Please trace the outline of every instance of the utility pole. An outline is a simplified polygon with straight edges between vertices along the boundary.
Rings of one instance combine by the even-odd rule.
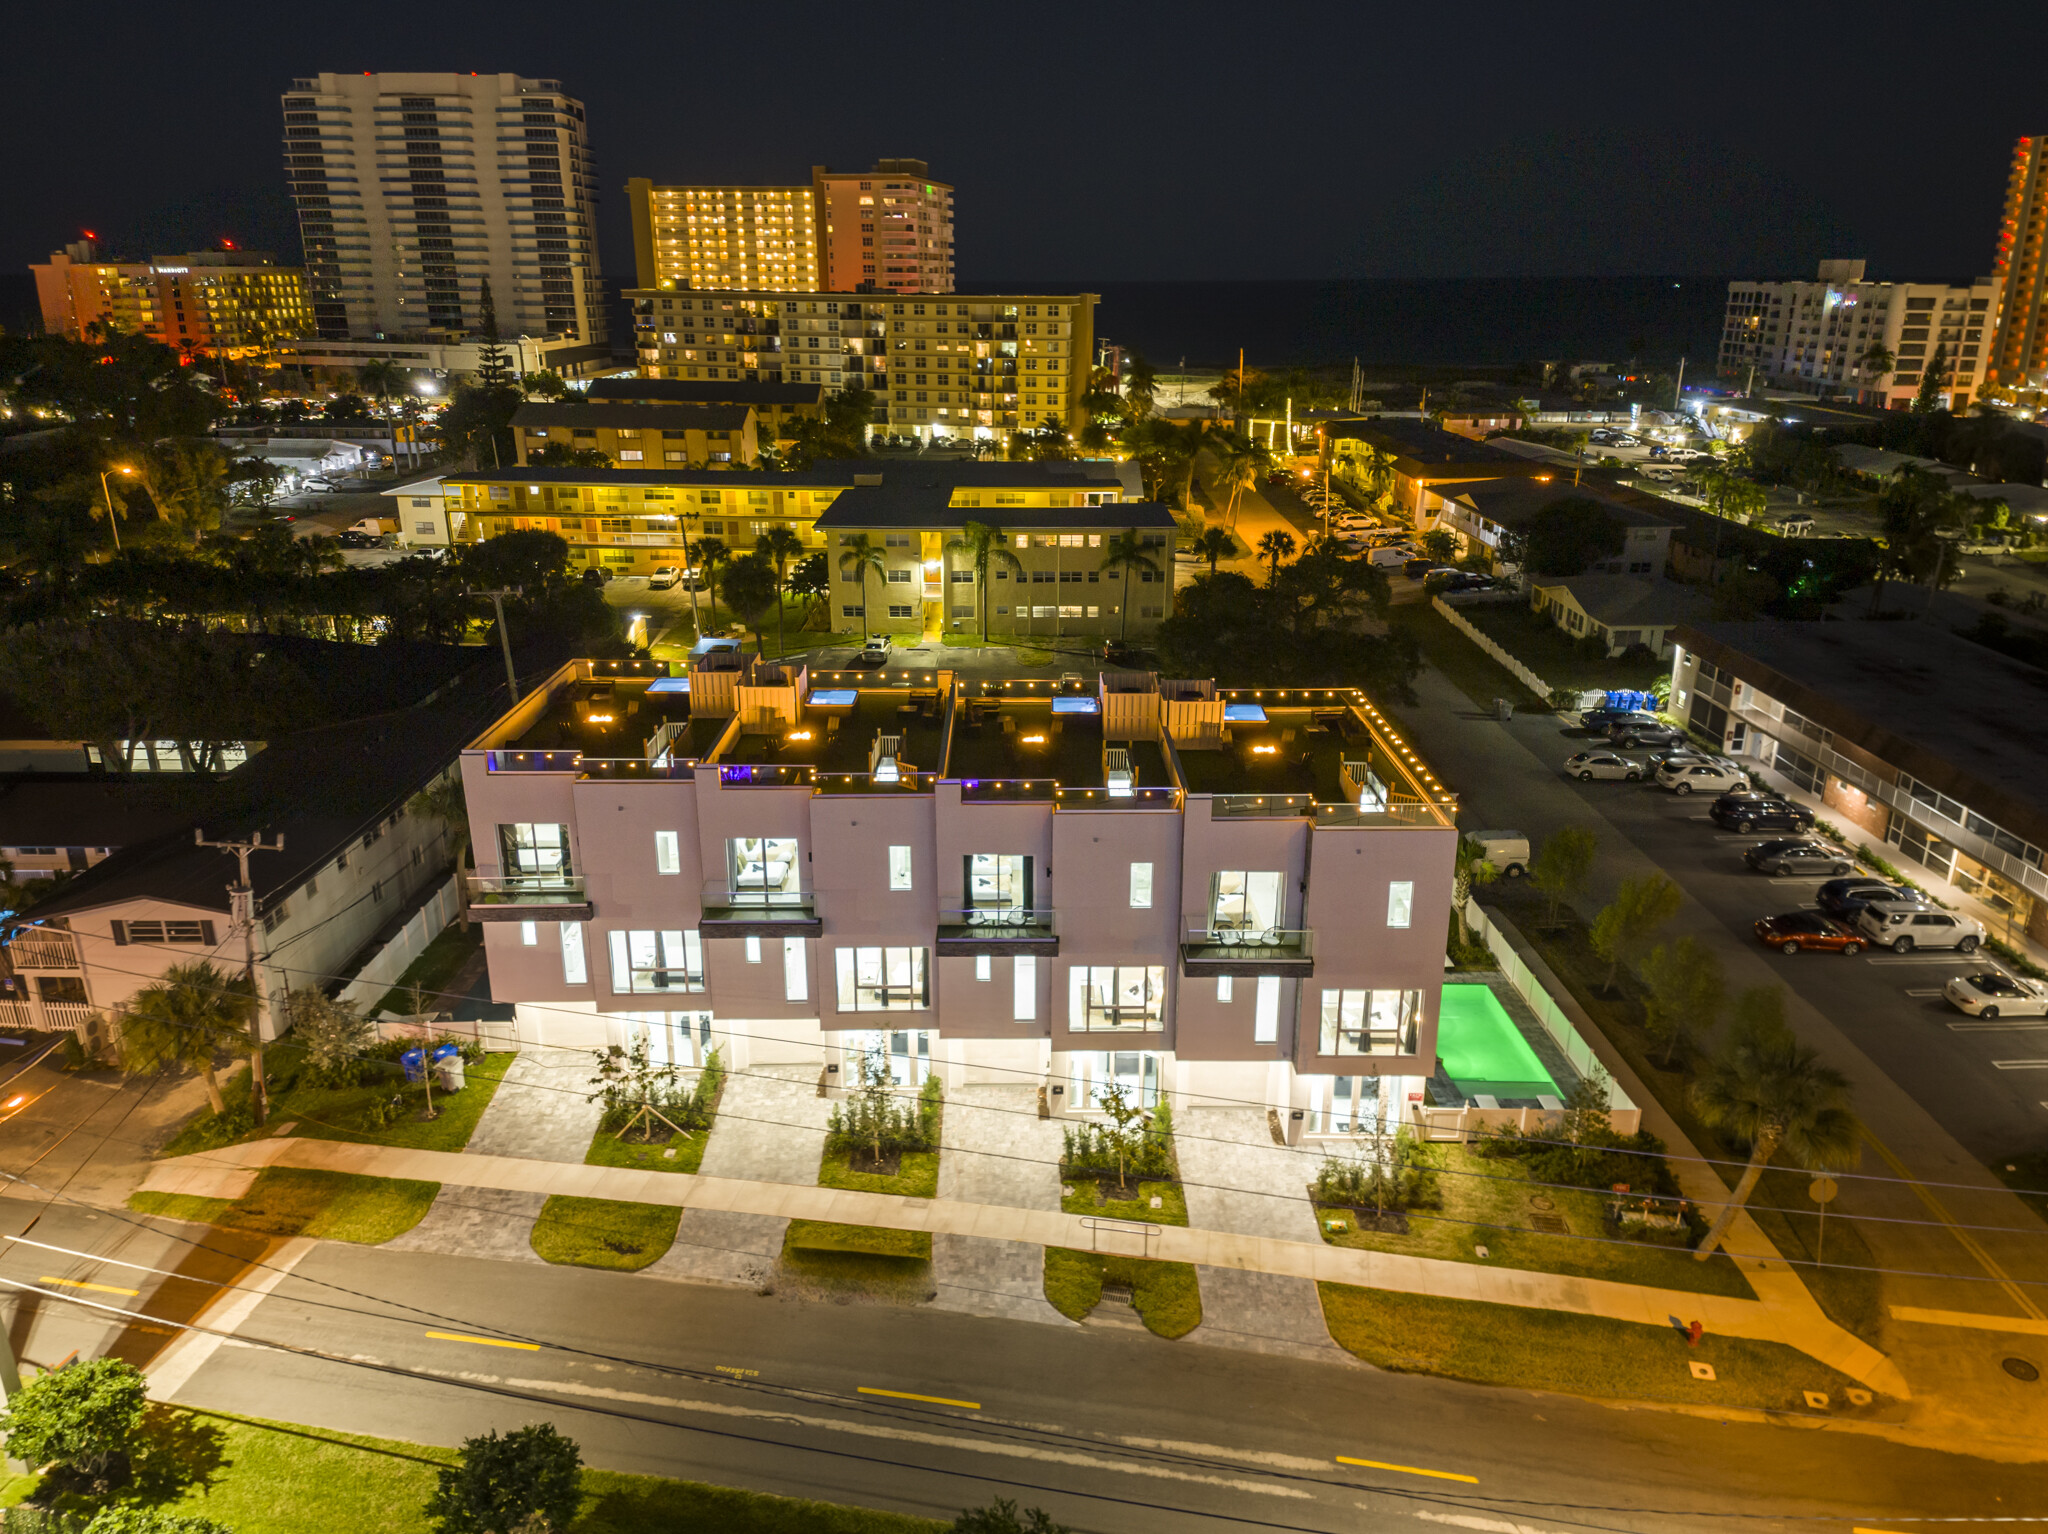
[[[256,1125],[267,1121],[267,1095],[264,1073],[264,1024],[269,1012],[268,996],[257,973],[254,895],[249,866],[250,853],[259,850],[283,851],[284,841],[280,833],[274,841],[266,842],[260,832],[247,841],[208,841],[199,827],[194,830],[196,846],[234,852],[238,861],[239,882],[230,888],[232,920],[241,928],[244,941],[245,969],[256,1005],[251,1025],[251,1100]]]
[[[474,591],[470,594],[486,597],[492,601],[502,649],[511,701],[516,703],[520,697],[502,602],[505,597],[520,594],[522,588],[504,588],[490,590]]]
[[[1674,394],[1674,400],[1673,409],[1674,413],[1681,409],[1683,381],[1687,359],[1682,357],[1678,371]]]

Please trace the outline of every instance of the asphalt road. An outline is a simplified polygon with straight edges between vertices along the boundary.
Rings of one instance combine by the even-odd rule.
[[[1894,1445],[1878,1437],[1654,1411],[1620,1411],[1565,1397],[1477,1387],[1095,1327],[1069,1329],[889,1306],[844,1307],[589,1270],[405,1254],[323,1243],[175,1391],[180,1403],[436,1444],[545,1417],[582,1442],[591,1464],[943,1516],[1001,1494],[1085,1530],[1141,1531],[1241,1527],[1360,1530],[1434,1523],[1483,1530],[1629,1529],[1786,1528],[1824,1517],[1866,1525],[1919,1512],[1990,1515],[2036,1510],[2039,1471]],[[182,1317],[255,1254],[236,1236],[183,1225],[145,1234],[114,1216],[58,1207],[0,1253],[0,1280],[65,1291],[116,1309]],[[17,1351],[41,1363],[102,1347],[144,1362],[168,1341],[162,1329],[40,1298],[10,1303]],[[0,1228],[19,1232],[28,1206],[0,1202]],[[122,1257],[126,1268],[52,1249]],[[199,1237],[216,1250],[197,1253],[176,1235]],[[277,1353],[262,1341],[331,1356]]]

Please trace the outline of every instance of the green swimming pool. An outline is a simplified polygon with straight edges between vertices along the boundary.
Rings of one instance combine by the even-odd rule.
[[[1443,1073],[1467,1096],[1489,1095],[1498,1098],[1564,1096],[1489,986],[1477,984],[1446,984],[1443,988],[1437,1042]]]

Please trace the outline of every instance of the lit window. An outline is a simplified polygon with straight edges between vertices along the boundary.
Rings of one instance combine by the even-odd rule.
[[[912,889],[912,850],[910,846],[899,846],[891,845],[888,850],[889,888],[893,891],[907,891]]]
[[[565,984],[586,985],[588,978],[582,924],[573,922],[561,922],[560,934]]]
[[[745,947],[745,961],[750,964],[758,964],[762,962],[762,950],[761,939],[757,936],[749,936],[744,939]]]
[[[522,921],[519,926],[522,946],[538,946],[538,923],[533,921]]]
[[[922,948],[868,947],[841,947],[835,953],[838,1007],[839,1011],[920,1010],[929,1006],[927,950]]]
[[[1414,887],[1412,881],[1390,881],[1387,915],[1387,925],[1391,928],[1408,928],[1411,924]]]
[[[1036,960],[1034,956],[1025,955],[1014,958],[1013,1021],[1033,1021],[1036,1014]]]
[[[1103,1031],[1155,1029],[1162,1025],[1165,978],[1164,966],[1075,966],[1070,969],[1070,1028],[1074,1031]]]
[[[1415,1026],[1420,1013],[1421,991],[1325,989],[1322,995],[1320,1053],[1331,1055],[1403,1054],[1415,1048]]]
[[[786,1001],[799,1002],[808,1000],[808,969],[803,938],[791,937],[783,940],[783,955]]]
[[[1229,1003],[1233,1001],[1234,995],[1234,986],[1233,977],[1226,975],[1217,977],[1217,999],[1219,1003]]]
[[[1259,976],[1256,983],[1254,1043],[1271,1044],[1277,1042],[1280,994],[1280,981],[1278,976]]]
[[[663,875],[676,875],[680,873],[679,834],[674,831],[655,831],[657,873]]]
[[[1153,865],[1149,862],[1133,862],[1130,866],[1130,881],[1129,904],[1134,909],[1149,909],[1152,905]]]
[[[986,954],[975,957],[975,979],[979,982],[987,982],[992,981],[992,958]]]

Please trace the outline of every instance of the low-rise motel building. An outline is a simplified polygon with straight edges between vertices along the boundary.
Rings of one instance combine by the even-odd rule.
[[[710,536],[741,553],[778,526],[794,534],[806,554],[826,553],[833,630],[919,636],[979,627],[984,597],[991,631],[1048,636],[1140,636],[1171,610],[1173,513],[1144,499],[1135,465],[1102,460],[1011,462],[873,460],[824,460],[809,470],[771,473],[703,469],[655,470],[518,467],[447,474],[440,479],[459,543],[523,529],[556,532],[569,542],[571,564],[631,577],[665,566],[691,567],[697,540]],[[966,535],[970,522],[1001,532],[985,558]],[[1135,560],[1105,568],[1114,545],[1131,532],[1137,536]]]
[[[1248,1110],[1277,1138],[1354,1133],[1368,1120],[1420,1121],[1435,1065],[1453,876],[1456,802],[1372,701],[1353,689],[1233,689],[1141,671],[1105,672],[1092,682],[962,677],[946,669],[823,672],[727,650],[701,654],[684,675],[653,661],[571,661],[473,740],[460,758],[476,859],[471,912],[482,921],[494,999],[512,1005],[521,1043],[586,1048],[645,1040],[655,1061],[693,1068],[716,1046],[732,1070],[789,1069],[831,1091],[879,1059],[905,1088],[939,1072],[949,1087],[1007,1087],[1052,1116],[1092,1113],[1112,1082],[1141,1102]]]

